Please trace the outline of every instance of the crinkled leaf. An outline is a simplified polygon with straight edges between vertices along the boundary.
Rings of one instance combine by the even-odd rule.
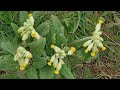
[[[37,32],[42,36],[44,36],[48,34],[49,32],[50,27],[48,23],[43,23],[39,25],[36,29]]]
[[[64,35],[64,27],[61,22],[57,17],[58,16],[51,15],[51,28],[50,32],[51,34],[56,33],[56,42],[57,40],[56,44],[59,46],[62,46],[60,45],[64,43],[65,45],[67,41],[65,36]]]
[[[32,54],[33,55],[33,59],[34,59],[41,56],[46,43],[46,39],[45,38],[41,38],[40,40],[35,41],[31,43],[30,44],[30,51]]]
[[[40,69],[40,71],[39,78],[42,79],[53,79],[54,77],[54,68],[49,66],[45,66],[44,68]]]
[[[34,68],[39,69],[45,66],[47,62],[45,58],[44,57],[40,57],[36,59],[35,59],[33,63],[33,67],[36,67]]]
[[[1,42],[1,48],[6,51],[12,54],[13,55],[15,55],[16,51],[16,50],[18,46],[17,44],[13,42],[14,43],[7,41],[9,42]]]
[[[0,70],[18,70],[16,68],[18,65],[19,64],[12,59],[14,58],[10,56],[12,55],[5,55],[1,57],[0,60]]]
[[[42,21],[41,20],[44,15],[44,12],[42,11],[35,11],[34,10],[33,15],[35,21],[35,25],[33,26],[37,27],[38,27],[38,26]]]
[[[26,75],[28,79],[38,79],[37,72],[35,68],[31,66],[31,67],[26,70]]]

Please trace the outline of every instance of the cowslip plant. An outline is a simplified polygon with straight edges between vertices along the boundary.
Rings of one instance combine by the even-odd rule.
[[[90,40],[86,41],[83,45],[84,47],[88,47],[87,48],[85,51],[87,54],[89,50],[90,52],[92,49],[91,56],[95,56],[98,51],[99,51],[98,48],[98,47],[102,48],[103,51],[107,49],[106,48],[105,45],[104,47],[102,43],[103,39],[100,35],[102,34],[102,31],[100,31],[101,27],[101,24],[104,22],[101,20],[99,20],[97,25],[96,25],[94,33],[93,31],[93,36],[91,36]]]
[[[27,15],[30,17],[27,19],[27,22],[24,22],[24,26],[20,27],[17,31],[19,32],[17,33],[21,33],[22,39],[24,41],[27,39],[30,34],[31,34],[32,37],[38,39],[36,40],[40,39],[41,36],[36,32],[33,26],[34,26],[34,19],[31,13]]]
[[[67,55],[72,55],[76,50],[76,48],[75,47],[71,47],[69,51],[66,53],[65,52],[65,51],[54,45],[51,45],[51,48],[54,49],[55,53],[51,58],[49,62],[48,63],[49,66],[51,66],[53,62],[53,66],[56,70],[54,72],[55,74],[59,74],[59,72],[63,64],[65,64],[63,60],[66,56]]]
[[[29,60],[32,58],[32,54],[24,48],[20,46],[17,48],[17,52],[15,56],[14,57],[14,61],[18,61],[20,68],[20,70],[25,70],[26,66],[29,64]]]
[[[88,54],[86,54],[88,51],[92,51],[90,55],[95,56],[96,55],[98,51],[98,47],[102,48],[102,50],[103,50],[107,49],[102,44],[103,39],[100,35],[103,33],[100,30],[101,26],[103,22],[100,19],[98,22],[92,36],[87,37],[83,38],[82,36],[87,35],[87,33],[91,33],[91,31],[87,32],[86,32],[84,27],[82,23],[87,23],[83,20],[83,16],[81,12],[68,12],[60,14],[59,14],[48,12],[45,13],[40,11],[33,11],[32,14],[28,14],[28,12],[24,11],[19,11],[21,12],[16,12],[18,13],[16,17],[18,19],[11,23],[13,30],[11,29],[13,37],[11,37],[11,41],[9,40],[8,40],[1,42],[1,48],[2,52],[0,53],[3,58],[0,58],[0,70],[10,71],[16,73],[14,76],[12,73],[12,76],[31,79],[52,79],[59,78],[70,79],[74,79],[75,77],[74,73],[73,72],[73,67],[82,62],[88,58],[88,57],[84,55],[88,55],[90,58],[91,56]],[[87,42],[83,42],[83,44],[80,40],[79,43],[73,43],[77,39],[88,40]],[[81,50],[85,49],[82,47],[84,46],[88,48],[84,51],[87,52],[85,53]],[[89,29],[94,26],[90,26],[92,27],[86,27]],[[69,43],[72,43],[71,46]],[[19,25],[20,27],[16,26]],[[18,35],[21,34],[21,36]],[[92,60],[91,58],[89,59]]]

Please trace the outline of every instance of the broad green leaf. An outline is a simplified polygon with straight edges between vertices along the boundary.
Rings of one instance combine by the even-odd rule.
[[[61,75],[65,77],[67,79],[74,79],[74,76],[70,70],[66,65],[63,65],[60,71]]]
[[[38,57],[40,58],[36,58],[33,62],[33,67],[35,67],[37,69],[43,68],[46,64],[47,62],[45,58],[43,57]]]
[[[49,66],[46,66],[41,69],[40,70],[39,78],[42,79],[53,79],[54,77],[54,68]]]
[[[18,46],[18,45],[14,43],[7,41],[9,42],[1,42],[1,48],[6,51],[12,54],[13,55],[17,54],[16,53],[16,50]]]
[[[31,43],[30,44],[30,51],[32,54],[33,55],[33,59],[34,59],[41,56],[46,43],[46,39],[45,38],[41,38],[40,40],[35,41]]]
[[[49,32],[50,27],[48,23],[43,23],[39,25],[36,29],[37,32],[42,36],[44,36],[48,34]]]
[[[28,79],[38,79],[37,72],[35,68],[31,66],[31,67],[26,70],[26,75]]]
[[[13,29],[13,30],[16,34],[17,36],[18,34],[17,30],[20,28],[14,23],[11,23],[11,25]]]
[[[44,12],[42,11],[35,11],[34,10],[33,15],[35,22],[35,27],[39,27],[37,26],[42,22],[41,18],[42,19],[44,15]]]
[[[28,12],[26,11],[20,11],[19,14],[19,19],[20,25],[24,25],[22,24],[27,21],[28,17]]]
[[[1,57],[0,60],[0,70],[16,70],[16,68],[18,65],[19,64],[12,59],[14,58],[10,56],[12,55],[5,55]]]
[[[61,22],[57,17],[58,16],[51,15],[51,28],[50,32],[51,34],[56,33],[56,42],[57,46],[62,46],[60,45],[64,43],[65,45],[67,41],[65,36],[64,35],[64,27]]]

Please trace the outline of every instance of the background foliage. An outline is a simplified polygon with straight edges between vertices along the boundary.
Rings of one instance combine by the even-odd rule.
[[[120,68],[119,70],[120,64],[120,12],[118,11],[64,11],[31,11],[35,20],[35,24],[34,27],[39,34],[44,37],[39,41],[34,41],[31,39],[29,43],[23,43],[24,47],[28,48],[33,55],[33,58],[28,67],[25,71],[20,71],[18,65],[18,63],[13,61],[13,58],[16,52],[17,47],[22,44],[21,43],[21,39],[20,35],[16,32],[19,27],[22,26],[28,17],[28,12],[26,11],[0,11],[0,79],[55,79],[96,79],[101,78],[105,79],[109,78],[120,78]],[[102,35],[105,41],[103,43],[106,45],[107,49],[105,52],[100,52],[99,56],[97,58],[93,58],[89,55],[84,53],[84,49],[82,46],[85,41],[81,38],[91,35],[96,25],[97,21],[99,17],[103,17],[105,19],[105,23],[103,25],[101,29],[103,33]],[[47,62],[54,53],[52,49],[50,47],[51,44],[54,44],[60,47],[67,46],[73,46],[77,48],[77,52],[73,55],[66,58],[65,57],[65,62],[66,64],[62,67],[60,75],[54,75],[53,70],[54,72],[54,68],[47,65]]]

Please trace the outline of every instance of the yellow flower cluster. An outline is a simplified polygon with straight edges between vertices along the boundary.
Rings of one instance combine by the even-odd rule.
[[[54,45],[51,45],[51,48],[54,49],[55,53],[51,58],[49,62],[48,63],[49,66],[52,66],[53,63],[53,67],[57,70],[54,71],[55,74],[59,74],[61,72],[59,72],[61,68],[64,63],[63,59],[67,56],[65,55],[72,55],[76,50],[76,48],[72,47],[70,49],[67,54],[66,52],[65,54],[65,51]]]
[[[21,33],[22,39],[24,41],[27,39],[30,34],[31,34],[32,37],[38,39],[36,40],[40,39],[40,35],[36,32],[33,26],[34,26],[34,19],[32,15],[33,14],[28,14],[29,17],[25,23],[24,21],[24,26],[20,27],[17,31],[19,32],[17,33]]]
[[[32,54],[24,48],[20,46],[17,48],[17,52],[15,56],[14,57],[14,61],[18,61],[20,68],[20,70],[25,70],[26,66],[29,64],[29,60],[32,58]]]
[[[99,46],[103,51],[106,50],[106,46],[105,48],[102,43],[103,39],[100,35],[103,33],[100,31],[101,27],[101,24],[104,22],[101,20],[99,20],[95,28],[95,32],[94,30],[93,35],[90,40],[86,41],[83,45],[84,47],[88,47],[87,48],[85,51],[87,54],[89,50],[90,52],[92,49],[91,56],[95,56],[98,51],[99,51],[98,48]]]

